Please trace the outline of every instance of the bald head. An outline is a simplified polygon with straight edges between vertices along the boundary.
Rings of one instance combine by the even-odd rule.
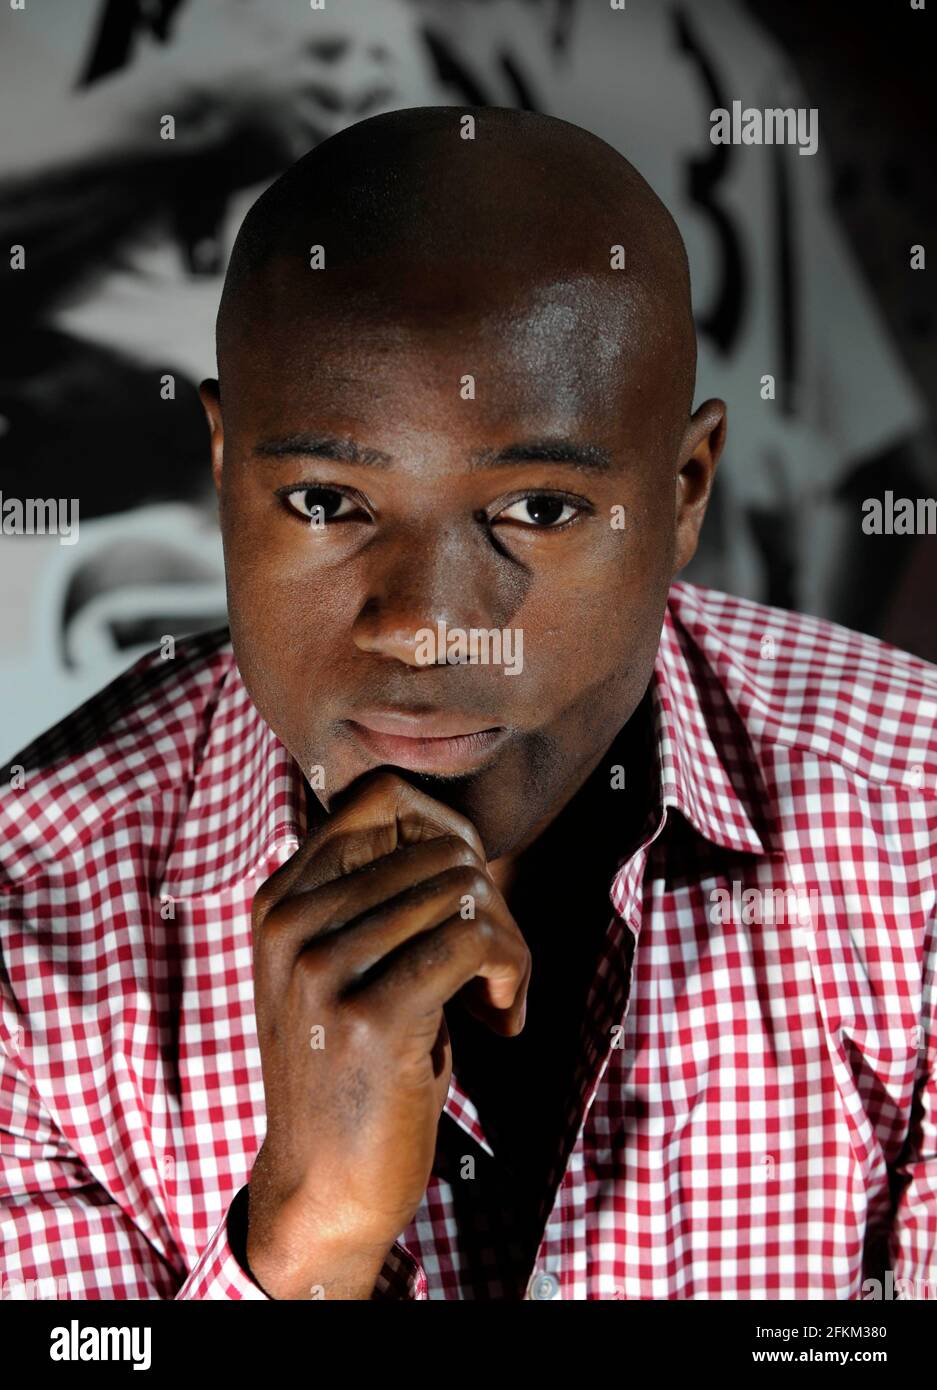
[[[262,369],[263,347],[279,324],[303,314],[326,334],[335,315],[406,323],[430,331],[457,332],[460,320],[500,312],[513,322],[520,301],[539,300],[534,335],[556,333],[563,352],[579,354],[583,371],[607,377],[610,390],[625,364],[654,380],[645,402],[668,415],[675,431],[685,426],[694,387],[696,354],[687,261],[680,233],[665,206],[633,166],[604,141],[565,121],[539,114],[504,108],[426,107],[395,111],[363,121],[328,139],[288,169],[252,206],[238,234],[227,271],[217,324],[217,347],[221,393],[240,368]],[[591,309],[587,331],[563,335],[570,297]],[[310,268],[312,247],[321,247],[322,269]],[[462,138],[467,114],[475,121],[474,139]]]

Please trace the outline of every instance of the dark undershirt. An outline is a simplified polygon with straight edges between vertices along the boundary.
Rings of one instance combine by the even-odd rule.
[[[573,1101],[572,1082],[580,1057],[586,1002],[614,909],[608,895],[615,872],[636,847],[647,820],[647,708],[644,704],[635,731],[622,733],[583,790],[541,838],[507,900],[531,951],[533,961],[524,1031],[515,1038],[499,1037],[472,1017],[455,998],[446,1008],[456,1077],[477,1108],[483,1129],[493,1150],[496,1182],[509,1203],[516,1226],[510,1257],[519,1278],[525,1278],[533,1264],[554,1193],[547,1183],[553,1166],[562,1174],[575,1134],[567,1134],[567,1117]],[[609,768],[618,761],[627,769],[627,790],[611,790]]]
[[[580,1054],[586,1001],[612,912],[608,894],[611,876],[572,896],[558,890],[536,915],[516,916],[531,949],[533,960],[525,1028],[517,1038],[500,1038],[466,1012],[455,1000],[445,1007],[456,1077],[479,1111],[480,1123],[494,1152],[497,1179],[513,1210],[526,1263],[532,1263],[542,1234],[541,1207],[547,1200],[550,1170],[559,1158],[572,1099],[572,1080]]]

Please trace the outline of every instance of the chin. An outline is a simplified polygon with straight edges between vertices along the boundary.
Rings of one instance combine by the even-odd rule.
[[[529,827],[528,818],[518,818],[516,800],[505,796],[504,784],[499,782],[497,798],[493,794],[490,776],[429,774],[394,768],[397,774],[428,796],[465,816],[475,827],[485,848],[486,858],[489,863],[509,853],[521,843]]]
[[[489,862],[506,854],[521,843],[531,824],[529,799],[519,787],[515,796],[508,795],[505,770],[499,761],[482,769],[466,773],[423,772],[386,763],[383,767],[433,800],[450,807],[470,821],[480,836]],[[331,811],[333,803],[351,791],[360,778],[375,770],[376,764],[344,771],[340,785],[313,792],[327,814]],[[328,766],[328,759],[306,753],[308,766],[318,763]],[[518,807],[523,807],[526,814],[519,816]]]

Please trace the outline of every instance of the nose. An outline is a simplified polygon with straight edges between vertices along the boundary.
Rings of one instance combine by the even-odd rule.
[[[357,649],[414,667],[426,665],[426,630],[435,633],[440,622],[450,629],[491,628],[499,623],[495,578],[491,572],[491,563],[476,547],[450,534],[439,534],[429,540],[423,531],[369,547],[372,563],[366,597],[353,626],[352,635]]]

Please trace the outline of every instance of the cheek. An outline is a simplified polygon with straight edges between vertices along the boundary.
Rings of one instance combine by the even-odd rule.
[[[226,497],[222,512],[222,529],[229,600],[233,627],[264,646],[264,655],[274,666],[286,662],[297,652],[305,660],[320,647],[334,625],[334,615],[341,605],[341,586],[334,573],[322,574],[323,552],[302,526],[285,517],[281,503],[265,496],[246,491]]]
[[[605,533],[590,548],[589,554],[545,588],[535,590],[541,622],[530,615],[531,685],[542,701],[542,727],[550,724],[562,744],[582,736],[591,741],[613,732],[629,717],[647,687],[656,656],[669,585],[669,554],[673,542],[664,517],[638,517],[630,510],[623,530]]]
[[[230,631],[236,659],[249,693],[263,716],[291,751],[299,752],[310,732],[323,720],[330,706],[329,689],[337,674],[337,655],[342,649],[341,635],[346,629],[343,591],[333,575],[326,583],[310,567],[299,547],[264,546],[241,526],[224,534]]]
[[[624,658],[644,652],[648,636],[661,614],[669,585],[668,544],[652,540],[650,532],[634,528],[629,532],[610,532],[602,536],[574,566],[568,566],[543,587],[535,586],[534,595],[542,621],[531,620],[533,638],[542,626],[544,653],[561,677],[567,671],[571,685],[584,685],[620,667]]]
[[[274,696],[279,692],[306,705],[305,693],[314,691],[326,697],[331,677],[335,672],[342,647],[343,617],[327,587],[303,582],[255,566],[234,579],[231,607],[231,632],[242,673],[250,674],[255,685]]]

